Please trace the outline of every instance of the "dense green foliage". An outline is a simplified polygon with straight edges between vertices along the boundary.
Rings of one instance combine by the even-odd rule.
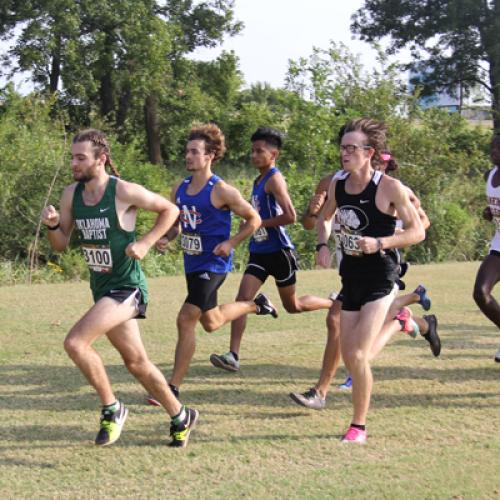
[[[165,143],[171,160],[166,167],[148,163],[144,142],[139,134],[121,142],[113,123],[96,115],[92,124],[107,131],[111,138],[113,157],[125,179],[140,183],[152,190],[168,195],[173,184],[184,175],[183,154],[185,134],[195,118],[201,121],[216,118],[226,134],[229,151],[215,170],[248,197],[255,172],[249,161],[249,137],[258,125],[276,126],[287,133],[279,164],[289,184],[289,189],[299,217],[321,177],[339,168],[337,131],[347,119],[362,116],[371,116],[385,121],[390,129],[389,145],[401,166],[398,176],[417,193],[432,223],[425,242],[408,250],[407,259],[418,262],[477,259],[485,254],[492,231],[491,225],[480,220],[480,213],[485,205],[483,172],[489,168],[488,149],[491,131],[471,125],[460,117],[437,110],[423,111],[416,107],[400,82],[398,68],[387,64],[381,53],[379,69],[367,73],[346,46],[333,44],[326,50],[315,49],[311,56],[291,63],[286,89],[275,89],[262,84],[243,91],[235,79],[215,81],[216,66],[225,60],[227,73],[237,77],[234,56],[223,57],[218,62],[198,64],[186,62],[186,71],[196,70],[197,91],[186,100],[164,133],[172,137]],[[0,149],[3,153],[0,174],[0,233],[0,284],[24,281],[30,272],[29,261],[30,249],[35,249],[35,262],[40,265],[31,271],[33,281],[76,279],[86,276],[86,270],[76,249],[57,256],[50,251],[43,231],[37,242],[38,216],[47,199],[49,187],[55,177],[54,186],[47,201],[57,206],[62,187],[71,181],[68,152],[71,135],[78,125],[65,113],[58,113],[52,97],[36,94],[22,97],[8,87],[0,93]],[[144,263],[147,274],[155,276],[182,272],[182,259],[177,245],[165,256],[150,252]],[[305,268],[313,267],[315,236],[296,223],[289,228]],[[242,270],[247,256],[246,245],[240,245],[235,254],[235,269]],[[137,230],[141,233],[151,224],[152,214],[140,213]]]

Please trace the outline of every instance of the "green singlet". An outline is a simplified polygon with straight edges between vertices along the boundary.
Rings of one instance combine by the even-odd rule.
[[[110,290],[121,288],[139,288],[142,292],[144,304],[148,302],[148,291],[145,277],[138,261],[126,255],[125,250],[128,245],[136,240],[135,231],[126,231],[120,227],[115,205],[117,178],[110,175],[109,180],[102,198],[98,204],[90,206],[84,204],[82,194],[84,187],[84,183],[78,183],[74,193],[72,205],[72,213],[80,245],[86,262],[90,271],[90,285],[95,303]]]

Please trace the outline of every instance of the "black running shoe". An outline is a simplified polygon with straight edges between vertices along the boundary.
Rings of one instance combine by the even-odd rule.
[[[272,317],[277,318],[278,316],[276,309],[271,302],[262,292],[255,297],[254,302],[257,306],[257,310],[256,315],[266,315],[270,314]]]
[[[436,315],[424,315],[423,317],[427,322],[429,326],[429,329],[427,333],[422,336],[429,342],[430,346],[432,352],[435,357],[439,356],[441,349],[441,342],[439,336],[437,332],[437,327],[438,323]]]
[[[172,441],[169,444],[169,446],[174,447],[178,447],[183,448],[187,446],[190,434],[192,430],[195,426],[197,422],[199,416],[199,412],[195,409],[185,408],[187,416],[185,422],[179,425],[175,425],[172,421],[170,428],[170,436],[172,437]]]
[[[290,398],[298,404],[311,409],[320,410],[324,409],[326,405],[326,399],[320,397],[319,392],[313,387],[303,393],[293,393],[293,392],[289,394]]]
[[[110,445],[119,439],[123,427],[128,415],[128,410],[121,402],[118,410],[114,412],[102,409],[100,420],[100,429],[95,439],[95,444],[99,446],[105,446]]]
[[[174,385],[169,383],[169,387],[173,394],[176,398],[178,400],[180,400],[180,391],[178,387]]]

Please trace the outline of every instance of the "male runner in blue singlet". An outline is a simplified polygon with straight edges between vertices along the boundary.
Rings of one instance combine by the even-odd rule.
[[[270,275],[274,277],[282,303],[288,313],[297,313],[331,308],[332,300],[309,295],[296,297],[296,272],[298,268],[293,245],[287,232],[285,226],[295,222],[295,210],[289,195],[286,182],[276,165],[282,143],[282,136],[279,131],[269,128],[260,128],[251,136],[252,148],[252,162],[259,171],[259,175],[254,182],[251,202],[263,221],[249,243],[250,257],[239,290],[236,300],[248,300],[255,295]],[[230,371],[238,371],[240,367],[239,354],[242,338],[246,324],[246,316],[241,316],[232,322],[229,352],[225,354],[212,354],[210,360],[214,366]]]
[[[156,244],[159,251],[165,251],[167,243],[181,231],[181,246],[183,250],[188,295],[177,317],[178,337],[173,372],[169,384],[175,395],[179,394],[178,388],[186,374],[195,349],[195,326],[199,321],[207,332],[213,332],[226,323],[249,313],[277,316],[276,310],[264,294],[222,305],[217,305],[217,292],[232,267],[233,248],[250,236],[260,225],[260,217],[251,205],[245,201],[237,189],[227,184],[212,172],[212,164],[221,159],[225,151],[225,140],[221,130],[212,123],[193,127],[190,132],[186,149],[186,168],[191,175],[179,183],[172,191],[172,199],[180,210],[180,223]],[[230,235],[232,212],[245,219],[236,235]]]

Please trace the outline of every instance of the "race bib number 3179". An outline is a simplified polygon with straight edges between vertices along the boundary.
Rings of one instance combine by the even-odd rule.
[[[194,234],[181,234],[181,246],[184,252],[189,255],[200,255],[203,251],[201,236]]]

